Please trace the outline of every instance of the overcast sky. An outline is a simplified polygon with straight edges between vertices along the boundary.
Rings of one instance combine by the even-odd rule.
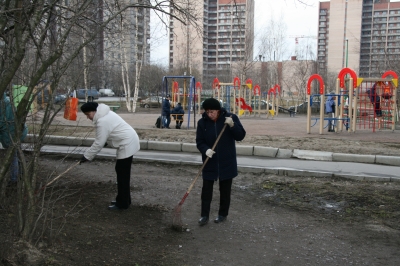
[[[318,0],[302,0],[303,2],[307,2],[308,6],[300,4],[297,0],[255,0],[255,14],[254,18],[255,22],[255,37],[256,35],[254,53],[257,54],[258,47],[258,36],[262,35],[263,26],[264,28],[272,16],[277,20],[282,16],[286,24],[287,28],[288,41],[291,46],[288,48],[294,52],[295,48],[294,44],[295,42],[294,38],[289,38],[289,36],[299,35],[316,36],[318,27]],[[158,18],[154,16],[151,17],[152,22],[151,29],[152,33],[151,48],[151,62],[156,64],[167,65],[168,63],[168,33],[164,25],[158,22]],[[316,44],[316,40],[311,40],[299,39],[299,42],[312,41]]]

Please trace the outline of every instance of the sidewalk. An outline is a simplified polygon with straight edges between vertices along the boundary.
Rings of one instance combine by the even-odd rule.
[[[337,176],[361,180],[400,181],[400,172],[398,168],[400,164],[400,156],[366,155],[324,152],[308,150],[294,150],[256,146],[244,146],[237,144],[238,162],[242,170],[254,172],[261,171],[282,175],[313,176]],[[400,139],[400,130],[373,132],[369,130],[359,130],[355,133],[343,132],[318,134],[318,126],[313,127],[311,134],[306,134],[306,115],[298,115],[291,117],[287,114],[283,113],[273,119],[268,119],[264,117],[244,116],[240,118],[243,125],[246,129],[248,135],[277,135],[281,136],[305,138],[342,139],[398,143]],[[136,159],[174,163],[190,163],[201,164],[201,158],[194,143],[177,143],[141,140],[141,151],[137,154]],[[79,154],[83,154],[84,146],[90,146],[94,139],[83,139],[72,137],[52,137],[50,142],[44,148],[43,152],[55,153],[59,152],[63,154],[80,150]],[[136,129],[153,129],[156,118],[159,114],[151,109],[152,113],[118,113],[121,117]],[[53,123],[64,125],[93,127],[92,123],[79,111],[77,121],[67,121],[59,115]],[[201,116],[196,113],[196,122],[192,113],[190,122],[186,114],[183,126],[187,127],[189,121],[189,129],[181,129],[194,131],[194,125]],[[116,151],[112,149],[103,149],[101,155],[109,159],[114,157]],[[30,141],[28,136],[26,142]]]
[[[244,172],[258,174],[262,173],[289,176],[318,177],[339,177],[363,181],[400,182],[400,172],[396,166],[376,165],[361,163],[324,161],[303,160],[291,158],[287,159],[272,158],[257,156],[248,156],[238,155],[238,163],[239,171]],[[138,162],[142,161],[146,162],[153,161],[171,164],[184,165],[193,165],[200,166],[202,163],[200,153],[194,153],[171,151],[141,150],[134,157],[134,161]],[[79,159],[88,147],[46,145],[42,149],[42,153],[49,154],[57,154],[68,155],[71,157]],[[104,148],[100,152],[96,157],[98,159],[115,159],[116,149]]]

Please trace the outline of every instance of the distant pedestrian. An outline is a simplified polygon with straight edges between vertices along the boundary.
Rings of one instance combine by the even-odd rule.
[[[168,93],[163,101],[162,108],[163,124],[165,128],[170,129],[169,125],[170,125],[171,118],[170,113],[171,115],[170,95]]]
[[[99,104],[95,102],[87,102],[81,106],[82,112],[86,115],[88,119],[92,120],[96,128],[96,137],[94,142],[90,148],[85,152],[80,162],[82,163],[93,160],[94,158],[101,150],[106,145],[117,149],[115,170],[117,175],[118,194],[115,201],[112,201],[108,209],[111,210],[127,209],[131,203],[130,186],[131,168],[133,156],[136,152],[140,150],[140,145],[139,138],[135,130],[128,124],[117,114],[110,110],[109,106],[104,104]]]
[[[381,91],[384,85],[384,83],[380,81],[379,81],[375,83],[374,84],[368,91],[367,89],[367,93],[371,102],[373,106],[374,112],[376,116],[378,118],[382,116],[381,104],[380,102],[381,100],[379,94]]]
[[[326,113],[327,113],[329,118],[328,123],[328,132],[335,132],[333,119],[335,118],[335,101],[336,97],[334,96],[334,92],[331,92],[330,95],[328,95],[325,105],[326,105]]]
[[[203,182],[201,197],[201,217],[198,222],[201,226],[207,224],[209,220],[210,208],[213,195],[213,186],[215,181],[219,180],[219,184],[220,198],[218,215],[214,222],[219,223],[225,221],[228,215],[230,206],[232,181],[238,174],[235,142],[243,140],[246,133],[239,119],[235,114],[227,112],[228,111],[221,107],[220,102],[212,97],[203,102],[204,113],[198,123],[196,134],[196,142],[198,150],[201,151],[203,163],[208,156],[209,159],[202,172]],[[226,123],[227,127],[223,134],[213,152],[212,148],[219,134],[222,130]]]
[[[15,183],[18,181],[19,173],[19,162],[18,158],[17,147],[12,147],[19,141],[13,137],[16,135],[16,126],[14,113],[12,104],[9,97],[4,93],[0,100],[0,141],[4,149],[10,149],[14,148],[12,159],[10,167],[10,179],[11,183]],[[22,130],[20,141],[23,141],[27,135],[28,131],[26,124],[21,124]]]

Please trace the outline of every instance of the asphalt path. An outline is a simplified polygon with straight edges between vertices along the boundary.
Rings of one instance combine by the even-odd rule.
[[[123,97],[111,97],[105,96],[103,97],[99,97],[99,99],[94,101],[96,101],[97,102],[99,101],[104,102],[112,102],[125,101],[125,98]],[[85,99],[79,99],[79,102],[85,102]],[[131,97],[132,99],[134,98],[132,97]]]
[[[320,161],[296,159],[295,158],[287,159],[273,158],[254,156],[238,156],[237,158],[239,169],[247,172],[262,173],[262,172],[280,175],[293,176],[316,177],[341,177],[358,180],[393,182],[400,182],[400,172],[398,167],[385,165],[345,162]],[[183,164],[202,165],[201,156],[197,153],[176,152],[166,151],[145,150],[137,152],[134,156],[134,160],[155,161],[174,164]],[[47,145],[42,148],[43,153],[68,155],[79,159],[88,147]],[[115,159],[116,150],[109,148],[103,148],[96,158],[109,159]]]

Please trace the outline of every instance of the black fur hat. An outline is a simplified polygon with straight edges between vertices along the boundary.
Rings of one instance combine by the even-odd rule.
[[[84,113],[93,111],[97,111],[98,103],[96,102],[88,102],[84,104],[81,107],[81,111]]]
[[[203,103],[203,109],[206,110],[220,110],[221,108],[220,102],[217,99],[213,98],[210,98],[206,99]]]

